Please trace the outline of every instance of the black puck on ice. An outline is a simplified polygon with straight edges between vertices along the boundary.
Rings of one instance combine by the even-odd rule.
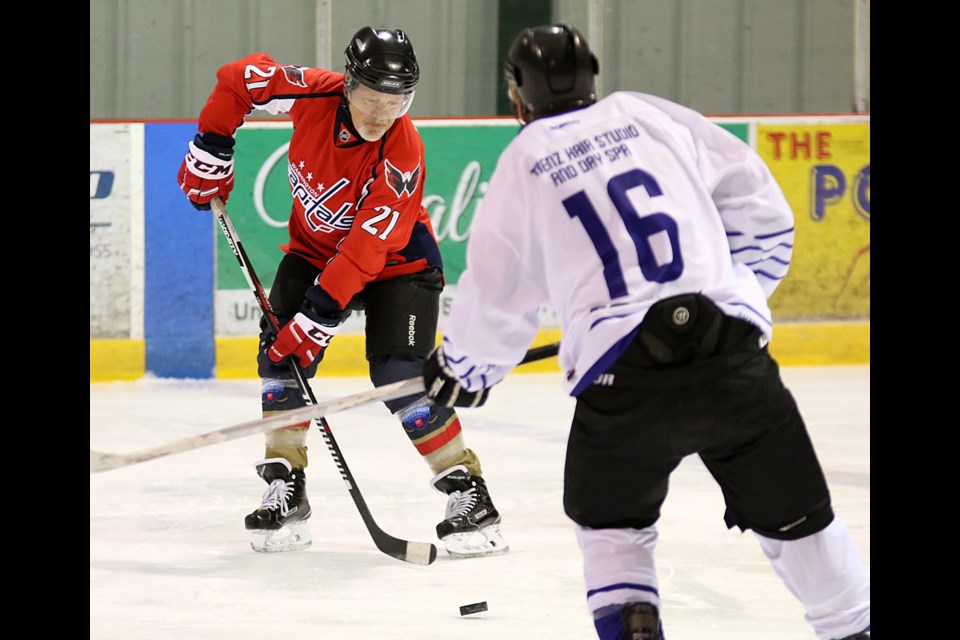
[[[488,610],[488,606],[486,601],[460,606],[460,615],[462,616],[486,611]]]

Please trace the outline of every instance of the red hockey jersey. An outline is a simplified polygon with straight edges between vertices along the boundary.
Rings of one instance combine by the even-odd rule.
[[[341,106],[344,74],[326,70],[279,64],[267,53],[256,53],[221,67],[216,76],[218,81],[199,116],[199,133],[215,133],[232,137],[253,109],[289,114],[294,126],[288,151],[288,172],[293,202],[289,226],[290,241],[280,249],[302,256],[323,271],[318,284],[343,307],[368,283],[420,271],[431,266],[443,268],[434,232],[422,200],[425,175],[423,143],[408,114],[398,119],[380,140],[367,143],[354,129]]]

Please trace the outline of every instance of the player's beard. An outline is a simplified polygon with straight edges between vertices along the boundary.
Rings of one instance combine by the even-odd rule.
[[[364,119],[359,122],[355,122],[356,129],[363,139],[372,142],[377,141],[382,138],[392,125],[394,120],[387,120]]]

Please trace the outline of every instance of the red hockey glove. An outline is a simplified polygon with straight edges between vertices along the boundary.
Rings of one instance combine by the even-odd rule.
[[[342,324],[326,325],[314,321],[302,312],[298,312],[283,328],[276,339],[267,351],[268,357],[275,363],[279,363],[291,356],[295,356],[301,368],[308,368],[317,358],[322,358],[322,354],[332,339],[339,331]]]
[[[437,347],[430,353],[423,367],[423,377],[427,396],[436,404],[450,408],[457,407],[469,408],[483,406],[489,394],[489,388],[483,388],[476,391],[466,391],[459,381],[458,376],[448,365],[442,347]]]
[[[295,315],[293,319],[285,325],[267,351],[268,358],[275,363],[279,363],[291,356],[296,357],[301,368],[307,369],[315,360],[320,361],[324,351],[350,313],[339,309],[337,303],[317,284],[307,290],[301,311]]]
[[[225,204],[234,185],[234,171],[233,148],[235,141],[229,137],[211,133],[197,135],[189,144],[189,150],[184,159],[178,173],[178,183],[180,187],[197,210],[210,210],[210,202],[214,196],[220,196]]]

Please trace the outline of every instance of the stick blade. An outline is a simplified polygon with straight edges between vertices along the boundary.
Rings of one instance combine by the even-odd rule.
[[[114,454],[100,452],[90,449],[90,472],[93,473],[114,469],[123,466],[124,462],[122,456]]]
[[[404,559],[408,562],[425,566],[432,564],[436,560],[437,554],[437,548],[434,544],[408,541],[406,547],[406,555]]]
[[[385,533],[378,529],[372,532],[373,539],[378,549],[385,554],[405,562],[425,566],[432,564],[437,558],[437,547],[431,543],[404,540],[396,538]]]

